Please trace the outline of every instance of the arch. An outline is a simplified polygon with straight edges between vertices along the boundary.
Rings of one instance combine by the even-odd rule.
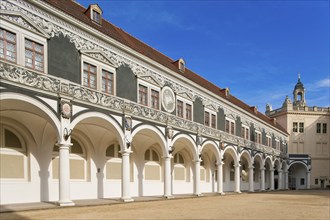
[[[288,168],[289,170],[291,166],[296,164],[300,164],[304,166],[308,172],[308,169],[309,171],[308,165],[301,161],[295,161],[289,165]]]
[[[223,155],[228,152],[232,157],[233,158],[235,163],[234,165],[239,165],[239,160],[236,150],[233,146],[229,145],[227,145],[224,150]]]
[[[166,141],[164,135],[160,130],[153,126],[149,125],[143,125],[141,124],[134,128],[133,132],[132,133],[132,138],[134,141],[134,137],[140,132],[144,130],[148,130],[155,134],[159,139],[161,144],[160,145],[162,150],[163,156],[165,156],[169,153],[168,152],[166,148]]]
[[[71,123],[71,129],[75,129],[74,128],[77,124],[85,119],[90,118],[99,118],[109,122],[109,124],[115,128],[116,132],[115,134],[120,143],[120,146],[123,146],[124,136],[124,134],[121,127],[118,124],[118,122],[105,114],[98,112],[86,112],[88,113],[84,113],[75,118]]]
[[[205,141],[202,146],[201,148],[201,152],[203,152],[204,148],[208,148],[213,152],[215,156],[217,161],[220,161],[221,156],[220,151],[218,147],[215,142],[211,141],[207,140],[209,141]],[[209,146],[211,147],[208,147]]]
[[[178,139],[183,139],[187,141],[190,144],[188,144],[186,149],[189,149],[189,151],[192,155],[193,160],[198,160],[199,158],[198,159],[197,147],[195,142],[192,137],[186,134],[179,134],[173,138],[172,143],[174,145],[176,141],[180,140]]]
[[[241,158],[245,156],[246,154],[246,158],[248,162],[249,167],[250,165],[251,167],[253,163],[252,160],[253,162],[251,155],[247,150],[243,150],[239,155],[239,158]]]
[[[274,167],[276,167],[278,171],[282,169],[282,164],[278,158],[277,157],[274,161]]]
[[[7,92],[1,94],[0,98],[1,102],[3,100],[16,100],[28,103],[36,107],[42,111],[44,113],[45,113],[44,117],[46,117],[51,120],[47,120],[55,129],[58,137],[60,133],[60,122],[58,118],[54,112],[45,105],[39,101],[35,99],[25,95]]]
[[[253,164],[257,161],[261,162],[260,163],[260,166],[263,167],[264,167],[265,163],[264,165],[264,159],[263,161],[262,156],[260,153],[256,153],[258,154],[254,155],[252,159],[253,163]]]
[[[267,161],[269,161],[268,164],[270,167],[271,170],[273,167],[273,162],[270,156],[267,156],[264,160],[264,164],[266,167]]]

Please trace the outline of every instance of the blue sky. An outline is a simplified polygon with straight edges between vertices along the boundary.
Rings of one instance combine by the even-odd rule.
[[[96,3],[102,8],[104,18],[162,53],[175,60],[184,58],[188,68],[222,88],[229,87],[232,94],[249,105],[257,105],[260,112],[264,112],[266,103],[270,103],[274,109],[280,108],[287,94],[292,100],[292,92],[300,72],[306,91],[307,106],[329,106],[330,81],[329,72],[329,1],[300,1],[296,0],[278,1],[256,1],[237,0],[227,1],[190,0],[164,1],[125,1],[91,0],[76,0],[87,8],[89,4]]]

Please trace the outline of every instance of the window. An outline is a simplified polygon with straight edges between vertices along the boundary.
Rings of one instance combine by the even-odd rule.
[[[173,171],[174,169],[174,180],[181,181],[187,180],[186,179],[186,171],[184,158],[181,153],[176,153],[174,156],[173,160],[174,164]],[[188,180],[188,177],[187,178]]]
[[[160,108],[160,95],[159,88],[156,87],[151,84],[144,82],[140,81],[138,85],[138,100],[139,104],[143,105],[159,110]]]
[[[293,122],[293,132],[298,132],[298,123],[297,122]]]
[[[299,132],[302,133],[304,132],[304,124],[305,123],[301,122],[299,124]]]
[[[215,114],[211,114],[211,126],[212,128],[216,128],[216,115]]]
[[[235,135],[235,123],[233,121],[227,120],[225,122],[225,130],[226,132],[231,134],[234,135]]]
[[[316,185],[320,184],[318,183],[318,179],[315,179],[315,185]]]
[[[327,132],[327,123],[323,123],[322,126],[322,131],[325,135]]]
[[[16,34],[5,30],[1,28],[0,29],[0,59],[6,60],[12,62],[16,62]]]
[[[120,145],[116,144],[112,144],[107,148],[106,153],[106,157],[120,158],[122,157],[120,151]]]
[[[179,100],[177,100],[177,116],[183,118],[183,102]]]
[[[97,89],[97,70],[96,66],[93,65],[86,62],[84,62],[83,69],[83,85],[93,89]]]
[[[175,153],[174,159],[174,163],[177,164],[184,164],[184,159],[182,155],[178,153],[176,155]]]
[[[28,175],[28,159],[25,146],[22,138],[13,130],[1,125],[0,128],[0,179],[23,179],[27,180]]]
[[[214,128],[216,128],[216,113],[209,110],[205,110],[207,111],[204,111],[204,125],[207,126]]]
[[[185,111],[186,109],[186,119],[188,120],[192,120],[192,105],[186,103],[185,106],[186,106]]]
[[[114,84],[113,73],[112,73],[109,71],[102,69],[102,92],[107,93],[113,95],[114,93]]]
[[[185,118],[187,120],[192,120],[192,102],[181,97],[178,97],[176,107],[176,112],[178,117]]]
[[[281,148],[280,150],[280,141],[276,139],[275,141],[276,145],[276,149],[279,150],[283,151],[282,150]]]
[[[262,142],[261,137],[261,133],[260,132],[256,132],[256,143],[261,144]]]
[[[249,138],[250,134],[249,136],[250,131],[249,133],[249,128],[243,125],[242,124],[241,134],[242,138],[243,138],[247,140],[251,139]]]
[[[155,109],[159,109],[159,91],[158,91],[151,89],[151,107]]]
[[[101,17],[100,13],[94,10],[92,10],[92,20],[98,23],[100,23],[101,19]]]
[[[305,180],[306,179],[302,178],[300,180],[300,185],[305,185]]]
[[[321,123],[317,123],[316,129],[316,133],[321,133]]]
[[[208,112],[204,112],[204,124],[205,126],[209,126],[210,118],[210,113]]]
[[[146,105],[147,107],[148,103],[148,88],[142,85],[139,85],[139,104]]]
[[[159,162],[159,157],[156,151],[152,149],[148,149],[145,153],[145,160],[148,161],[152,161]]]
[[[266,136],[267,145],[268,147],[272,147],[271,137],[270,136]]]
[[[43,71],[44,63],[44,58],[43,54],[44,48],[43,50],[43,45],[37,43],[31,40],[27,39],[25,39],[25,65],[26,67],[40,71]]]
[[[157,152],[153,149],[148,149],[145,153],[145,157],[144,155],[145,161],[144,173],[145,175],[145,180],[160,180],[161,176],[160,168],[161,168],[160,164],[160,160]]]
[[[0,31],[0,60],[4,60],[8,62],[14,63],[23,67],[28,68],[33,71],[47,73],[47,37],[40,32],[37,34],[19,26],[15,25],[15,23],[10,23],[5,20],[1,20]]]

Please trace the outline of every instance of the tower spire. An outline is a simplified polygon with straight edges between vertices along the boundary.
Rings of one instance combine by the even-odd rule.
[[[298,72],[298,82],[300,82],[300,72]]]

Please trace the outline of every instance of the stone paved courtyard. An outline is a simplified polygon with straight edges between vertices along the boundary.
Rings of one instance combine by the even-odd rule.
[[[259,193],[230,194],[223,196],[209,196],[179,199],[161,200],[140,200],[139,202],[127,203],[118,203],[105,205],[76,207],[57,208],[14,212],[5,212],[0,214],[1,219],[300,219],[319,219],[330,220],[330,190],[298,190],[296,191],[279,191]]]

